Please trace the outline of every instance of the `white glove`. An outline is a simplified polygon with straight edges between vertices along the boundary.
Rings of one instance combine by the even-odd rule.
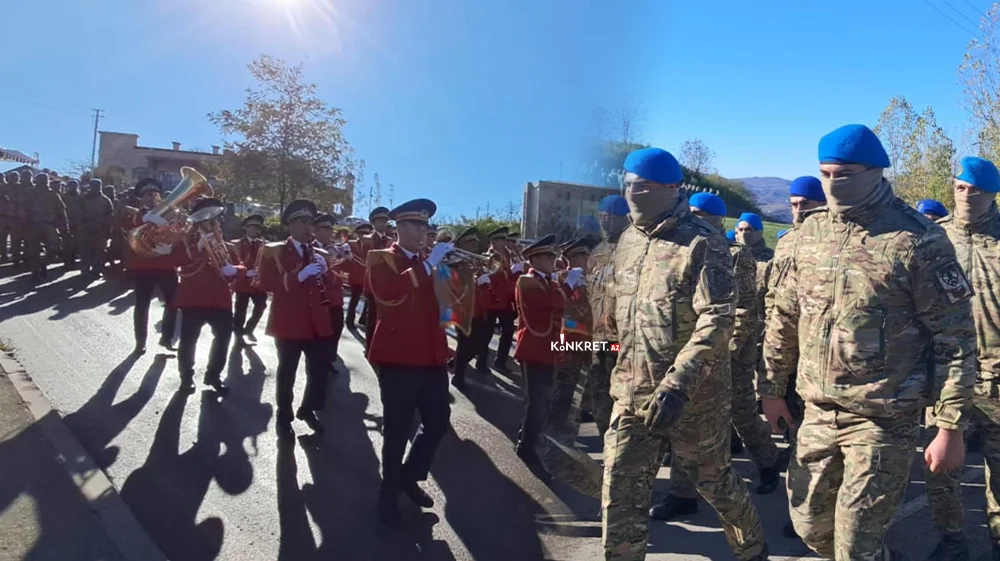
[[[558,278],[559,272],[557,271],[554,272],[550,274],[550,279],[553,281],[558,281]]]
[[[311,277],[321,274],[321,269],[319,265],[314,262],[304,267],[298,274],[298,279],[300,283]]]
[[[155,253],[161,256],[169,255],[172,251],[173,247],[169,244],[158,244],[154,249]]]
[[[512,265],[511,270],[514,273],[523,273],[524,269],[524,264],[523,262],[519,262]]]
[[[483,285],[490,284],[491,282],[490,276],[485,274],[480,276],[479,276],[476,280],[477,285]]]
[[[323,256],[316,252],[313,257],[314,263],[320,266],[321,272],[324,275],[329,269],[328,264],[326,260]]]
[[[257,271],[255,270],[248,270],[246,274],[247,277],[250,278],[256,278],[257,276]]]
[[[214,233],[208,232],[210,233],[201,233],[200,238],[197,244],[198,251],[203,251],[206,249],[209,242],[215,238]]]
[[[143,223],[150,223],[160,227],[165,227],[169,225],[166,219],[165,219],[160,216],[150,213],[146,213],[142,219]]]
[[[582,268],[571,268],[568,273],[565,282],[570,288],[576,288],[584,283],[584,274]]]
[[[237,267],[230,264],[226,264],[220,269],[223,275],[228,278],[235,276],[239,271]]]
[[[425,260],[431,268],[436,267],[447,254],[454,250],[454,244],[445,242],[434,245],[430,254]]]

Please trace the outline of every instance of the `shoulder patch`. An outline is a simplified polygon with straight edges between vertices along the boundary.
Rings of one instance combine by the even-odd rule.
[[[952,304],[960,302],[969,298],[973,295],[973,291],[967,277],[956,260],[949,260],[935,268],[935,275],[939,289],[940,289]]]

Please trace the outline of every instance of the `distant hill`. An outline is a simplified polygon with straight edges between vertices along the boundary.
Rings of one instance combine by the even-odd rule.
[[[764,214],[771,219],[778,222],[791,223],[792,219],[791,210],[788,203],[788,191],[791,181],[786,179],[775,177],[750,177],[735,179],[734,181],[742,182],[747,189],[755,196],[758,204]]]

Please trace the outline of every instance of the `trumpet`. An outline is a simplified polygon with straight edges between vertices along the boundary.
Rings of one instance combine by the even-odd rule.
[[[469,264],[476,266],[479,270],[481,274],[493,274],[503,266],[502,260],[495,254],[487,256],[471,252],[458,248],[454,248],[444,259],[444,263],[448,265]]]

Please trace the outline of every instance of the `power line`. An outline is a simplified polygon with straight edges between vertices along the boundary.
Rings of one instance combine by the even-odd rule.
[[[36,101],[30,100],[8,95],[0,95],[0,98],[20,102],[55,111],[73,115],[80,115],[81,113],[77,111],[68,109],[64,107],[59,107],[42,103]]]
[[[953,6],[948,0],[942,0],[942,2],[965,19],[971,23],[977,30],[979,27],[979,23],[973,20]]]
[[[94,125],[92,149],[92,153],[90,167],[91,172],[93,172],[95,168],[95,164],[97,145],[98,126],[103,110],[99,109],[93,109],[94,113]]]
[[[983,11],[973,4],[968,0],[964,0],[965,3],[969,6],[978,14],[984,16],[982,17],[987,17],[987,14],[983,12]]]
[[[975,33],[970,31],[965,27],[945,12],[927,0],[922,1],[929,6],[950,21],[957,27],[968,33],[977,39],[979,38]]]

